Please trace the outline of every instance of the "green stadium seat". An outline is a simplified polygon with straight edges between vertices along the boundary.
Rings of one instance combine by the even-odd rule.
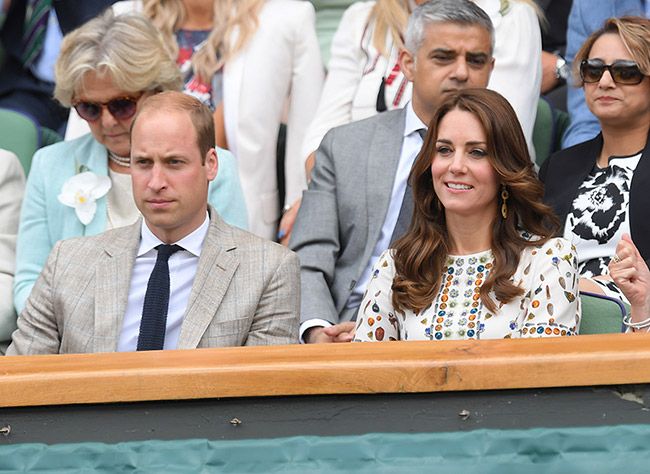
[[[0,148],[11,151],[17,155],[23,167],[26,176],[28,175],[33,155],[40,147],[55,143],[62,140],[62,137],[57,133],[47,128],[42,128],[29,116],[20,112],[4,108],[0,108]]]
[[[619,300],[614,298],[589,292],[581,291],[580,294],[582,309],[582,317],[580,327],[580,335],[615,333],[620,333],[624,331],[623,319],[628,310],[624,304]]]
[[[567,113],[553,108],[550,105],[543,97],[538,100],[537,113],[533,131],[533,143],[536,155],[536,163],[539,167],[553,153],[561,149],[561,140],[564,133],[569,124],[569,118]]]

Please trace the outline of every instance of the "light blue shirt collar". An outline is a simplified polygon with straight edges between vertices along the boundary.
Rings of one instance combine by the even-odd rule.
[[[426,129],[428,128],[416,114],[413,109],[411,100],[405,107],[406,111],[404,133],[403,137],[407,137],[421,129]]]

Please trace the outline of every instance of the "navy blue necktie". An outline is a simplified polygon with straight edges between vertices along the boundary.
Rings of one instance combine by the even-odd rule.
[[[170,292],[170,282],[168,260],[172,254],[183,249],[179,246],[162,244],[156,247],[158,252],[156,262],[149,279],[146,290],[137,346],[137,351],[154,350],[162,350],[164,345]]]
[[[411,184],[407,181],[405,192],[399,214],[391,237],[390,246],[391,248],[393,243],[404,235],[410,225],[412,218],[414,206],[413,202],[412,189]],[[418,132],[424,141],[427,130],[425,129],[419,129]],[[415,163],[415,159],[413,163]]]

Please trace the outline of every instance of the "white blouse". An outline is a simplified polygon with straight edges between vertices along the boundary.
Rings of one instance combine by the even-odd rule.
[[[392,287],[395,270],[391,249],[387,250],[378,261],[360,307],[357,319],[355,341],[476,339],[491,339],[574,335],[578,333],[580,320],[580,304],[578,284],[577,259],[574,247],[563,238],[553,238],[542,245],[529,247],[524,250],[512,279],[525,293],[506,304],[500,303],[492,292],[491,296],[499,310],[493,314],[481,302],[479,293],[493,266],[493,256],[491,250],[469,255],[458,256],[450,255],[443,272],[439,295],[432,304],[419,313],[396,311],[392,304]]]

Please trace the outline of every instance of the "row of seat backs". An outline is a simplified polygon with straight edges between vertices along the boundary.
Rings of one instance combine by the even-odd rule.
[[[0,148],[8,150],[17,155],[27,176],[31,166],[31,161],[34,154],[41,147],[61,141],[62,137],[51,129],[39,126],[35,119],[24,113],[5,108],[0,108]]]

